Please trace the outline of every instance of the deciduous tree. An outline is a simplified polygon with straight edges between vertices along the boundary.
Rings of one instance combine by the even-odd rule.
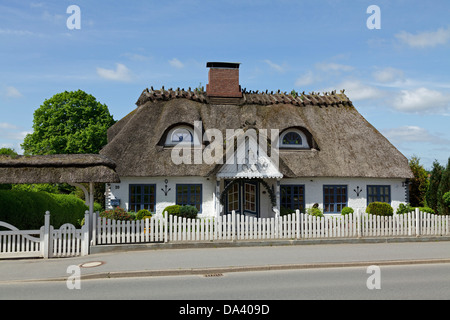
[[[67,154],[98,153],[107,142],[107,129],[115,122],[106,105],[99,102],[92,95],[88,94],[81,90],[70,92],[64,92],[56,94],[51,98],[46,100],[34,113],[33,127],[34,131],[25,137],[22,147],[25,155]]]

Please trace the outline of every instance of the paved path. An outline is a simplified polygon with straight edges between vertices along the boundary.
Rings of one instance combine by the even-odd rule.
[[[330,267],[368,265],[372,264],[427,263],[450,263],[450,241],[422,241],[420,242],[320,244],[280,246],[269,246],[202,248],[166,249],[98,253],[83,257],[45,259],[0,260],[0,282],[31,280],[65,279],[72,274],[66,269],[72,265],[78,266],[92,262],[101,262],[100,266],[80,268],[82,278],[96,278],[196,274],[258,270]]]

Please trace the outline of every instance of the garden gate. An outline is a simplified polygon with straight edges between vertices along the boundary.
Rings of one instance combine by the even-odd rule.
[[[81,229],[77,229],[71,224],[64,224],[59,229],[55,229],[50,224],[50,213],[47,211],[45,215],[45,220],[44,225],[38,230],[21,230],[5,222],[0,222],[0,226],[10,230],[0,231],[0,259],[9,258],[28,258],[32,257],[49,258],[56,257],[83,256],[89,254],[89,212],[86,210],[85,219],[85,223]]]

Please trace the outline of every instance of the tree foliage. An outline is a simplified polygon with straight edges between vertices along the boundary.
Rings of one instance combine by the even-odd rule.
[[[428,173],[420,163],[420,158],[413,156],[409,161],[409,165],[413,173],[414,177],[410,182],[410,202],[411,206],[416,207],[425,207],[425,198],[426,192],[428,188]]]
[[[448,215],[450,214],[450,210],[447,204],[446,203],[445,194],[450,191],[450,159],[449,157],[447,165],[445,169],[442,174],[441,180],[437,191],[438,205],[438,210],[440,214]]]
[[[92,95],[88,94],[81,90],[70,92],[66,91],[55,95],[51,98],[46,100],[34,113],[33,127],[34,132],[25,137],[22,147],[25,155],[67,154],[98,153],[107,142],[107,129],[116,122],[110,114],[106,105],[99,102]]]
[[[433,167],[430,175],[429,184],[426,194],[426,202],[427,206],[434,210],[436,213],[438,210],[438,202],[439,204],[438,195],[438,190],[441,180],[442,174],[445,169],[436,159],[433,163]]]

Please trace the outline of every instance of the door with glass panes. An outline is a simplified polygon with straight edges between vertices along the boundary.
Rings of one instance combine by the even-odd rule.
[[[249,180],[243,180],[241,181],[235,181],[234,183],[231,181],[226,181],[226,185],[233,183],[229,189],[228,188],[226,208],[227,213],[231,213],[233,210],[237,213],[244,214],[250,216],[259,217],[259,196],[258,198],[259,187],[258,182],[253,182]]]

